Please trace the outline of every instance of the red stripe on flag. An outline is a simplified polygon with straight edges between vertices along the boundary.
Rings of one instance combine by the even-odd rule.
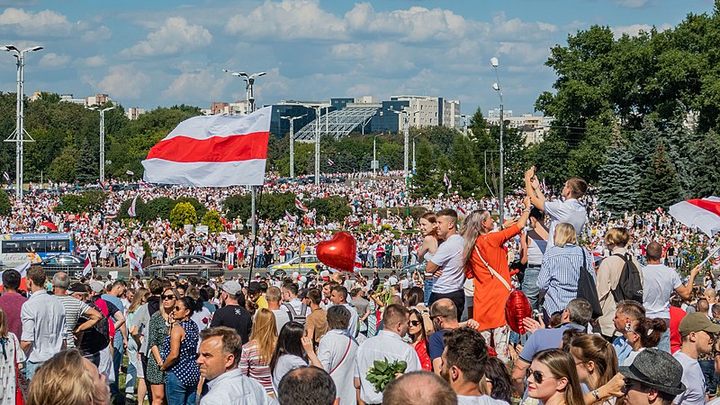
[[[175,162],[228,162],[267,158],[267,151],[270,132],[257,132],[248,134],[225,136],[217,136],[201,140],[185,136],[175,136],[169,139],[161,141],[149,150],[147,159],[157,158]]]
[[[692,199],[687,201],[687,202],[700,208],[704,209],[713,213],[720,216],[720,202],[704,199]]]

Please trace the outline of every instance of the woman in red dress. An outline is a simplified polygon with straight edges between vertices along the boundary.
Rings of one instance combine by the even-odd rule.
[[[411,345],[413,346],[420,360],[422,370],[432,372],[432,361],[430,358],[428,351],[428,343],[422,316],[417,309],[411,309],[410,312],[408,333],[412,339]]]

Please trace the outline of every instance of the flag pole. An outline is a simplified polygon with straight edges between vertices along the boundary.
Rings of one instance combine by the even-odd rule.
[[[252,232],[253,236],[252,249],[252,253],[250,256],[251,262],[247,281],[248,285],[252,278],[252,273],[254,269],[256,251],[257,243],[257,226],[254,222]],[[253,212],[251,214],[253,218],[257,218],[258,207],[261,203],[264,186],[260,184],[259,188],[259,192],[257,204],[253,204],[252,209]]]

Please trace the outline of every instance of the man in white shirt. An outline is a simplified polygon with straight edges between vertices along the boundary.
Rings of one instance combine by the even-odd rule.
[[[457,225],[458,216],[455,210],[445,209],[437,212],[437,237],[443,241],[433,256],[427,263],[426,274],[434,274],[434,282],[429,301],[429,305],[442,298],[447,298],[453,301],[458,312],[456,319],[460,319],[464,308],[465,297],[463,288],[465,280],[463,250],[464,252],[464,238],[458,234]]]
[[[240,335],[233,329],[228,327],[215,327],[201,331],[202,341],[199,348],[197,362],[199,366],[201,375],[208,381],[209,392],[203,396],[200,402],[201,405],[269,405],[271,402],[264,389],[260,383],[253,379],[243,375],[238,367],[242,346]]]
[[[32,378],[35,372],[42,364],[53,356],[66,348],[66,317],[64,308],[60,301],[54,296],[48,295],[44,287],[46,280],[46,276],[43,268],[39,266],[32,266],[27,274],[27,285],[33,295],[23,304],[21,309],[22,333],[20,344],[22,350],[29,354],[26,367],[26,375],[28,379]]]
[[[680,350],[674,354],[674,358],[681,364],[683,369],[682,382],[687,388],[684,393],[678,395],[673,402],[679,405],[698,405],[706,403],[705,379],[698,360],[699,355],[713,352],[713,334],[720,333],[720,325],[713,323],[705,313],[696,312],[687,314],[680,323],[679,330],[682,340],[682,345]]]
[[[351,337],[356,337],[358,332],[358,314],[354,307],[347,302],[348,292],[342,285],[334,285],[331,289],[331,296],[330,298],[333,305],[343,305],[350,313],[350,317],[348,325],[346,328],[346,334]]]
[[[383,330],[379,331],[378,335],[368,339],[361,344],[357,352],[354,379],[355,389],[359,391],[360,399],[366,404],[379,404],[383,402],[383,393],[376,391],[374,385],[367,380],[368,371],[373,367],[375,361],[387,361],[391,363],[397,361],[404,361],[408,364],[405,373],[421,370],[419,358],[413,347],[402,340],[402,336],[406,335],[408,329],[409,313],[407,309],[400,305],[394,304],[388,306],[383,315]]]
[[[534,166],[525,172],[525,186],[527,194],[531,200],[531,204],[543,212],[550,217],[550,225],[548,241],[548,248],[554,245],[553,238],[556,225],[560,223],[570,223],[574,228],[579,238],[583,227],[587,221],[587,214],[586,209],[578,200],[585,195],[588,187],[587,183],[582,179],[578,177],[572,177],[566,181],[561,193],[563,200],[547,201],[540,187],[539,182],[535,174],[535,168]]]
[[[266,294],[266,299],[268,303],[268,309],[272,311],[275,317],[276,326],[278,333],[286,323],[290,322],[290,318],[288,313],[287,308],[281,308],[281,298],[282,294],[280,288],[273,286],[267,289]]]
[[[440,374],[450,385],[458,396],[458,405],[501,404],[508,404],[503,401],[496,400],[480,392],[480,384],[483,379],[488,356],[485,341],[480,332],[466,327],[450,331],[445,334],[445,348],[442,355]]]
[[[670,313],[670,297],[674,291],[684,300],[690,299],[695,279],[700,270],[700,266],[693,268],[690,273],[687,283],[683,285],[676,271],[662,264],[663,254],[663,247],[658,242],[651,242],[646,249],[647,265],[641,269],[643,280],[643,304],[648,318],[659,318],[664,319],[669,327]],[[669,329],[663,334],[657,348],[670,353],[670,338]]]

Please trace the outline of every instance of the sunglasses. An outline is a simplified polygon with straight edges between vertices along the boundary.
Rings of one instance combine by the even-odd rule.
[[[528,368],[526,372],[526,378],[529,379],[531,375],[537,384],[542,384],[545,377],[543,373],[539,371],[530,369]],[[553,377],[546,377],[549,378],[555,378]]]
[[[412,320],[410,322],[409,320],[409,325],[414,326],[418,326],[420,325],[420,321]]]
[[[185,309],[178,306],[175,306],[174,309],[174,311],[181,311]]]
[[[173,295],[165,295],[161,297],[164,299],[162,300],[173,300],[177,298]]]

